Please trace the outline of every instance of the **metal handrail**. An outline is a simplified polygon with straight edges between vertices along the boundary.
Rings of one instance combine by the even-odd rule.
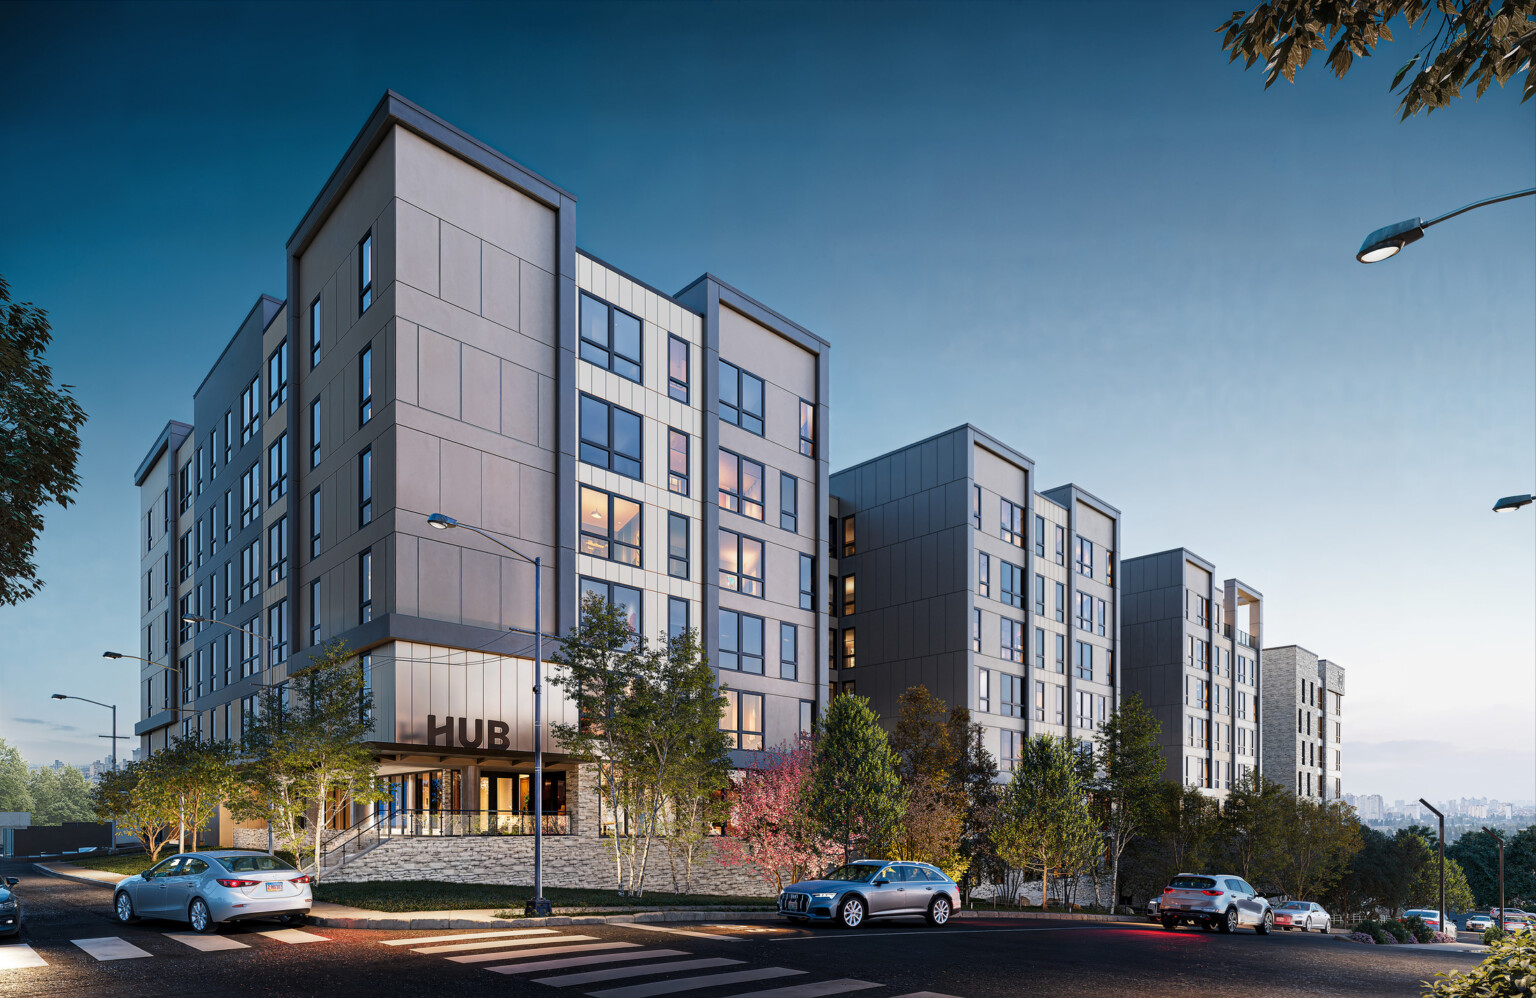
[[[470,810],[412,809],[391,811],[381,831],[385,835],[456,837],[476,836],[533,835],[534,815],[532,811],[478,809]],[[570,814],[544,812],[542,816],[542,832],[547,835],[570,835]]]

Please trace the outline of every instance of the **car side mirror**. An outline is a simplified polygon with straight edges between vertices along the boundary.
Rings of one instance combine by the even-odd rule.
[[[15,886],[19,884],[19,879],[15,877],[6,877],[6,882],[8,886]]]
[[[883,879],[878,879],[873,881],[873,885],[878,887],[881,886],[886,886],[890,881]]]

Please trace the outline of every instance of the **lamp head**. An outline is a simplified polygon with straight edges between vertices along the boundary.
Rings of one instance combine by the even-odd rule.
[[[1497,512],[1518,509],[1533,502],[1536,498],[1531,495],[1516,495],[1502,498],[1497,501],[1493,507],[1493,511]]]
[[[52,694],[51,698],[57,700],[62,700],[70,698],[67,695],[55,693],[56,694]]]
[[[111,659],[115,660],[123,658],[123,654],[111,651],[107,651],[102,654],[103,658]]]
[[[428,524],[437,529],[448,529],[459,525],[457,520],[440,512],[436,512],[428,516]]]
[[[183,623],[197,623],[204,622],[206,619],[195,615],[185,615],[181,618]]]
[[[1424,234],[1422,220],[1416,217],[1377,230],[1367,236],[1356,256],[1359,262],[1368,264],[1381,261],[1395,255],[1407,245],[1422,238]]]

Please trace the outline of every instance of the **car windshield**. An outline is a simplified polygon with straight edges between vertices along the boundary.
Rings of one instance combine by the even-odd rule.
[[[277,857],[263,854],[261,855],[216,857],[219,863],[232,873],[239,873],[294,870],[292,866]]]
[[[1169,885],[1174,888],[1200,890],[1208,889],[1214,886],[1214,881],[1210,878],[1204,877],[1187,876],[1174,878]]]
[[[1278,907],[1282,909],[1293,910],[1309,910],[1309,907],[1307,903],[1297,902],[1287,902]]]
[[[871,881],[882,866],[877,864],[859,864],[847,864],[830,871],[823,879],[833,881],[864,883]]]

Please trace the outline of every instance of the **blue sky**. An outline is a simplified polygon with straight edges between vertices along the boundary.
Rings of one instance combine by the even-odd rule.
[[[1399,796],[1532,798],[1536,514],[1491,515],[1492,499],[1536,485],[1536,203],[1524,199],[1447,222],[1395,260],[1364,268],[1351,255],[1372,228],[1533,184],[1536,122],[1513,88],[1400,124],[1386,83],[1407,55],[1401,44],[1336,82],[1318,60],[1292,88],[1228,64],[1214,32],[1233,4],[1075,4],[185,5],[6,5],[0,12],[7,137],[0,154],[0,267],[18,296],[50,309],[57,338],[50,359],[89,411],[79,504],[50,516],[39,554],[48,588],[22,608],[0,610],[0,733],[34,761],[99,758],[106,711],[47,698],[55,690],[117,701],[131,724],[135,673],[98,657],[138,643],[135,467],[167,418],[189,418],[192,392],[259,293],[283,294],[283,243],[383,91],[392,87],[578,195],[578,244],[658,287],[678,289],[707,268],[832,341],[834,468],[970,420],[1034,457],[1044,485],[1072,480],[1123,509],[1126,555],[1185,545],[1266,593],[1268,644],[1297,643],[1347,666],[1345,791]],[[1473,745],[1495,745],[1496,766],[1468,755]]]

